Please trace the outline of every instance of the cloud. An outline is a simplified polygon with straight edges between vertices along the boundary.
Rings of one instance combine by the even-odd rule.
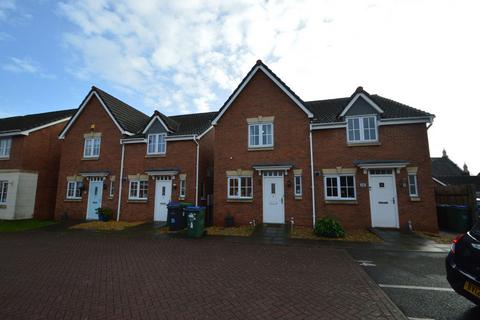
[[[44,72],[38,63],[28,58],[24,58],[10,57],[9,62],[2,65],[2,68],[7,71],[14,73],[24,73],[36,75],[45,78],[50,79],[55,78],[55,76]]]
[[[14,0],[3,0],[1,1],[0,2],[0,22],[5,21],[11,12],[12,12],[16,9],[16,5]]]
[[[437,114],[436,124],[429,130],[432,153],[439,154],[444,146],[457,162],[480,158],[476,147],[468,151],[458,142],[464,137],[474,137],[480,107],[475,94],[480,72],[480,42],[476,41],[480,27],[480,21],[476,15],[480,10],[478,1],[453,2],[446,0],[417,1],[371,0],[335,1],[324,0],[286,1],[223,0],[209,1],[187,0],[178,1],[88,0],[84,1],[65,1],[59,4],[59,13],[76,27],[63,37],[72,62],[67,69],[82,79],[99,79],[115,87],[142,98],[146,113],[156,107],[168,114],[218,109],[257,59],[263,59],[298,94],[305,100],[349,96],[359,84],[368,90]],[[452,127],[454,122],[463,124]]]

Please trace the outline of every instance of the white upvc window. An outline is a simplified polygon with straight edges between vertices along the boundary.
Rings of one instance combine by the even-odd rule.
[[[300,175],[294,175],[294,193],[295,197],[301,197],[302,195],[302,176]]]
[[[109,193],[109,197],[112,198],[114,197],[115,191],[115,181],[113,180],[110,181]]]
[[[69,199],[81,199],[81,193],[83,185],[83,182],[79,181],[69,181],[67,184],[67,193],[66,198]]]
[[[150,134],[148,135],[148,139],[147,154],[151,155],[158,154],[165,154],[166,152],[166,142],[165,138],[166,136],[165,132],[160,134]]]
[[[5,181],[0,181],[0,204],[6,204],[7,200],[8,188],[8,181],[7,181],[3,180]]]
[[[148,197],[148,181],[131,180],[129,186],[129,199],[136,200],[146,200]]]
[[[0,158],[8,158],[10,155],[11,143],[12,139],[10,138],[2,138],[4,139],[0,139]]]
[[[373,142],[378,141],[378,137],[377,122],[376,116],[363,116],[359,117],[351,117],[347,118],[347,132],[348,142],[352,143],[361,142]]]
[[[249,124],[248,129],[248,145],[250,148],[273,147],[274,142],[273,129],[273,123],[255,123],[253,124]]]
[[[95,158],[99,157],[100,153],[100,149],[101,139],[100,137],[88,137],[90,138],[85,138],[84,149],[84,158]]]
[[[252,177],[229,176],[228,179],[228,198],[233,199],[253,199],[253,184]]]
[[[180,186],[179,187],[179,197],[183,199],[184,198],[186,197],[186,177],[182,176],[181,176],[179,181]]]
[[[325,199],[328,200],[356,200],[355,175],[325,175],[324,179]]]
[[[412,197],[418,197],[419,193],[418,192],[417,175],[415,174],[409,174],[408,177],[409,195]]]

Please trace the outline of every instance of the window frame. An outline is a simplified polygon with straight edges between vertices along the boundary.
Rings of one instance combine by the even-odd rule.
[[[419,197],[418,182],[417,174],[415,173],[409,173],[408,176],[408,189],[410,197],[416,198],[414,197]],[[415,193],[411,193],[411,189],[412,183],[411,185],[410,177],[413,177],[414,179]]]
[[[179,198],[184,199],[186,196],[186,177],[183,177],[179,179]]]
[[[167,147],[167,143],[166,138],[167,134],[165,133],[152,133],[147,135],[147,155],[162,155],[166,154]],[[159,151],[158,139],[161,135],[163,138],[164,151]],[[155,137],[155,139],[153,143],[154,149],[151,153],[150,149],[150,137]]]
[[[254,122],[256,123],[252,123],[248,124],[248,136],[247,134],[248,142],[248,148],[254,149],[259,148],[269,148],[274,147],[274,123],[272,122]],[[263,125],[270,125],[271,127],[271,143],[269,144],[264,144],[263,141]],[[255,127],[256,126],[260,126],[259,131],[259,144],[257,145],[252,145],[251,142],[251,127]],[[260,129],[262,129],[262,133],[260,133]]]
[[[324,196],[325,200],[344,201],[356,201],[357,199],[356,180],[356,176],[353,174],[326,174],[328,175],[324,175]],[[353,187],[354,197],[342,197],[341,194],[341,188],[342,190],[341,181],[341,177],[352,177],[353,179]],[[336,183],[337,196],[328,196],[327,189],[327,179],[330,178],[336,178],[336,179],[337,185]],[[348,184],[346,187],[348,188]]]
[[[8,195],[8,187],[9,181],[7,180],[1,180],[0,183],[0,204],[4,205],[5,204],[7,203]]]
[[[83,186],[83,182],[79,181],[69,181],[68,180],[67,185],[66,199],[73,199],[75,200],[82,199],[82,194],[81,189]],[[73,190],[73,195],[70,195],[69,193],[71,184],[73,184],[74,185]],[[77,193],[79,193],[79,196],[77,196]]]
[[[298,174],[296,175],[294,175],[294,196],[297,197],[302,197],[303,191],[303,185],[302,187],[303,182],[302,175]],[[297,185],[299,188],[299,192],[297,192]],[[297,178],[299,178],[299,182],[297,182]]]
[[[347,141],[349,144],[362,143],[374,143],[379,141],[378,128],[378,122],[377,115],[370,114],[370,115],[353,116],[349,116],[345,118],[346,122],[346,131]],[[372,118],[374,119],[375,139],[365,139],[365,130],[363,118],[364,120],[365,118],[369,119]],[[349,121],[354,119],[358,119],[359,123],[359,129],[360,139],[358,140],[352,140],[350,139],[349,130],[350,132],[349,125]]]
[[[148,200],[148,180],[130,180],[129,182],[128,199],[131,200]],[[144,188],[145,193],[145,197],[140,197],[140,193],[141,187],[142,184],[146,184],[146,188]],[[132,184],[137,184],[136,189],[135,195],[132,196]]]
[[[228,199],[245,200],[249,200],[253,199],[253,177],[251,176],[228,176],[227,179],[227,197]],[[242,183],[241,185],[242,179],[250,179],[250,185],[249,185],[251,190],[250,192],[251,196],[242,196]],[[231,185],[231,181],[233,180],[237,181],[237,191],[236,195],[231,195],[230,193]],[[247,187],[248,189],[248,184]]]
[[[6,159],[10,158],[11,149],[12,139],[11,137],[7,137],[5,138],[1,138],[0,141],[0,159]],[[1,142],[4,141],[5,141],[5,146],[3,150],[1,147]]]
[[[88,137],[84,139],[84,148],[83,157],[86,158],[98,158],[100,157],[101,147],[101,137],[97,136],[98,137]],[[92,141],[91,149],[91,153],[89,156],[87,153],[87,147],[88,141]],[[95,148],[95,141],[98,141],[98,154],[94,154]]]
[[[115,193],[115,182],[114,180],[110,180],[109,191],[109,197],[112,198],[114,197]]]

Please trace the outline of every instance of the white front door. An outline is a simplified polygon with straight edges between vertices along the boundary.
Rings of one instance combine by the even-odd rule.
[[[172,180],[156,180],[155,195],[154,221],[167,221],[167,205],[171,200]]]
[[[272,223],[281,224],[285,223],[284,208],[284,180],[283,176],[263,176],[263,223]]]
[[[87,214],[86,219],[89,220],[98,219],[98,216],[96,212],[96,209],[101,207],[102,203],[103,184],[103,180],[99,180],[101,181],[90,181],[89,183],[89,187],[87,207]]]
[[[371,211],[372,227],[397,228],[399,227],[397,208],[397,199],[395,183],[393,172],[390,174],[369,174],[370,201]]]

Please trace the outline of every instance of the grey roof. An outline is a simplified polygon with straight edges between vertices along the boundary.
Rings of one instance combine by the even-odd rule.
[[[357,160],[353,162],[355,165],[359,165],[378,164],[395,164],[399,163],[404,164],[408,164],[409,162],[405,160]]]
[[[303,102],[314,115],[313,121],[319,123],[327,123],[338,122],[340,121],[339,116],[344,109],[349,103],[353,96],[352,97],[348,97],[332,99],[312,101]],[[433,115],[429,113],[409,106],[401,103],[375,94],[371,95],[362,90],[366,94],[368,95],[370,99],[378,105],[384,112],[381,116],[381,118],[388,119],[400,118],[421,117],[432,117]]]
[[[149,117],[142,112],[129,105],[115,97],[98,88],[93,86],[91,91],[95,91],[100,97],[106,106],[123,129],[132,133],[136,133],[141,130],[145,126],[149,119]]]
[[[207,112],[203,113],[198,113],[181,115],[171,116],[169,118],[177,123],[178,123],[178,127],[174,134],[175,135],[181,135],[200,134],[210,127],[212,121],[216,116],[218,112]]]
[[[31,129],[70,117],[75,113],[76,109],[69,109],[63,110],[43,113],[32,114],[21,116],[17,116],[5,118],[0,119],[0,132],[10,132],[23,131]]]
[[[432,169],[432,176],[439,179],[442,177],[453,177],[464,176],[466,175],[463,170],[459,167],[452,161],[446,156],[441,157],[431,157]]]

